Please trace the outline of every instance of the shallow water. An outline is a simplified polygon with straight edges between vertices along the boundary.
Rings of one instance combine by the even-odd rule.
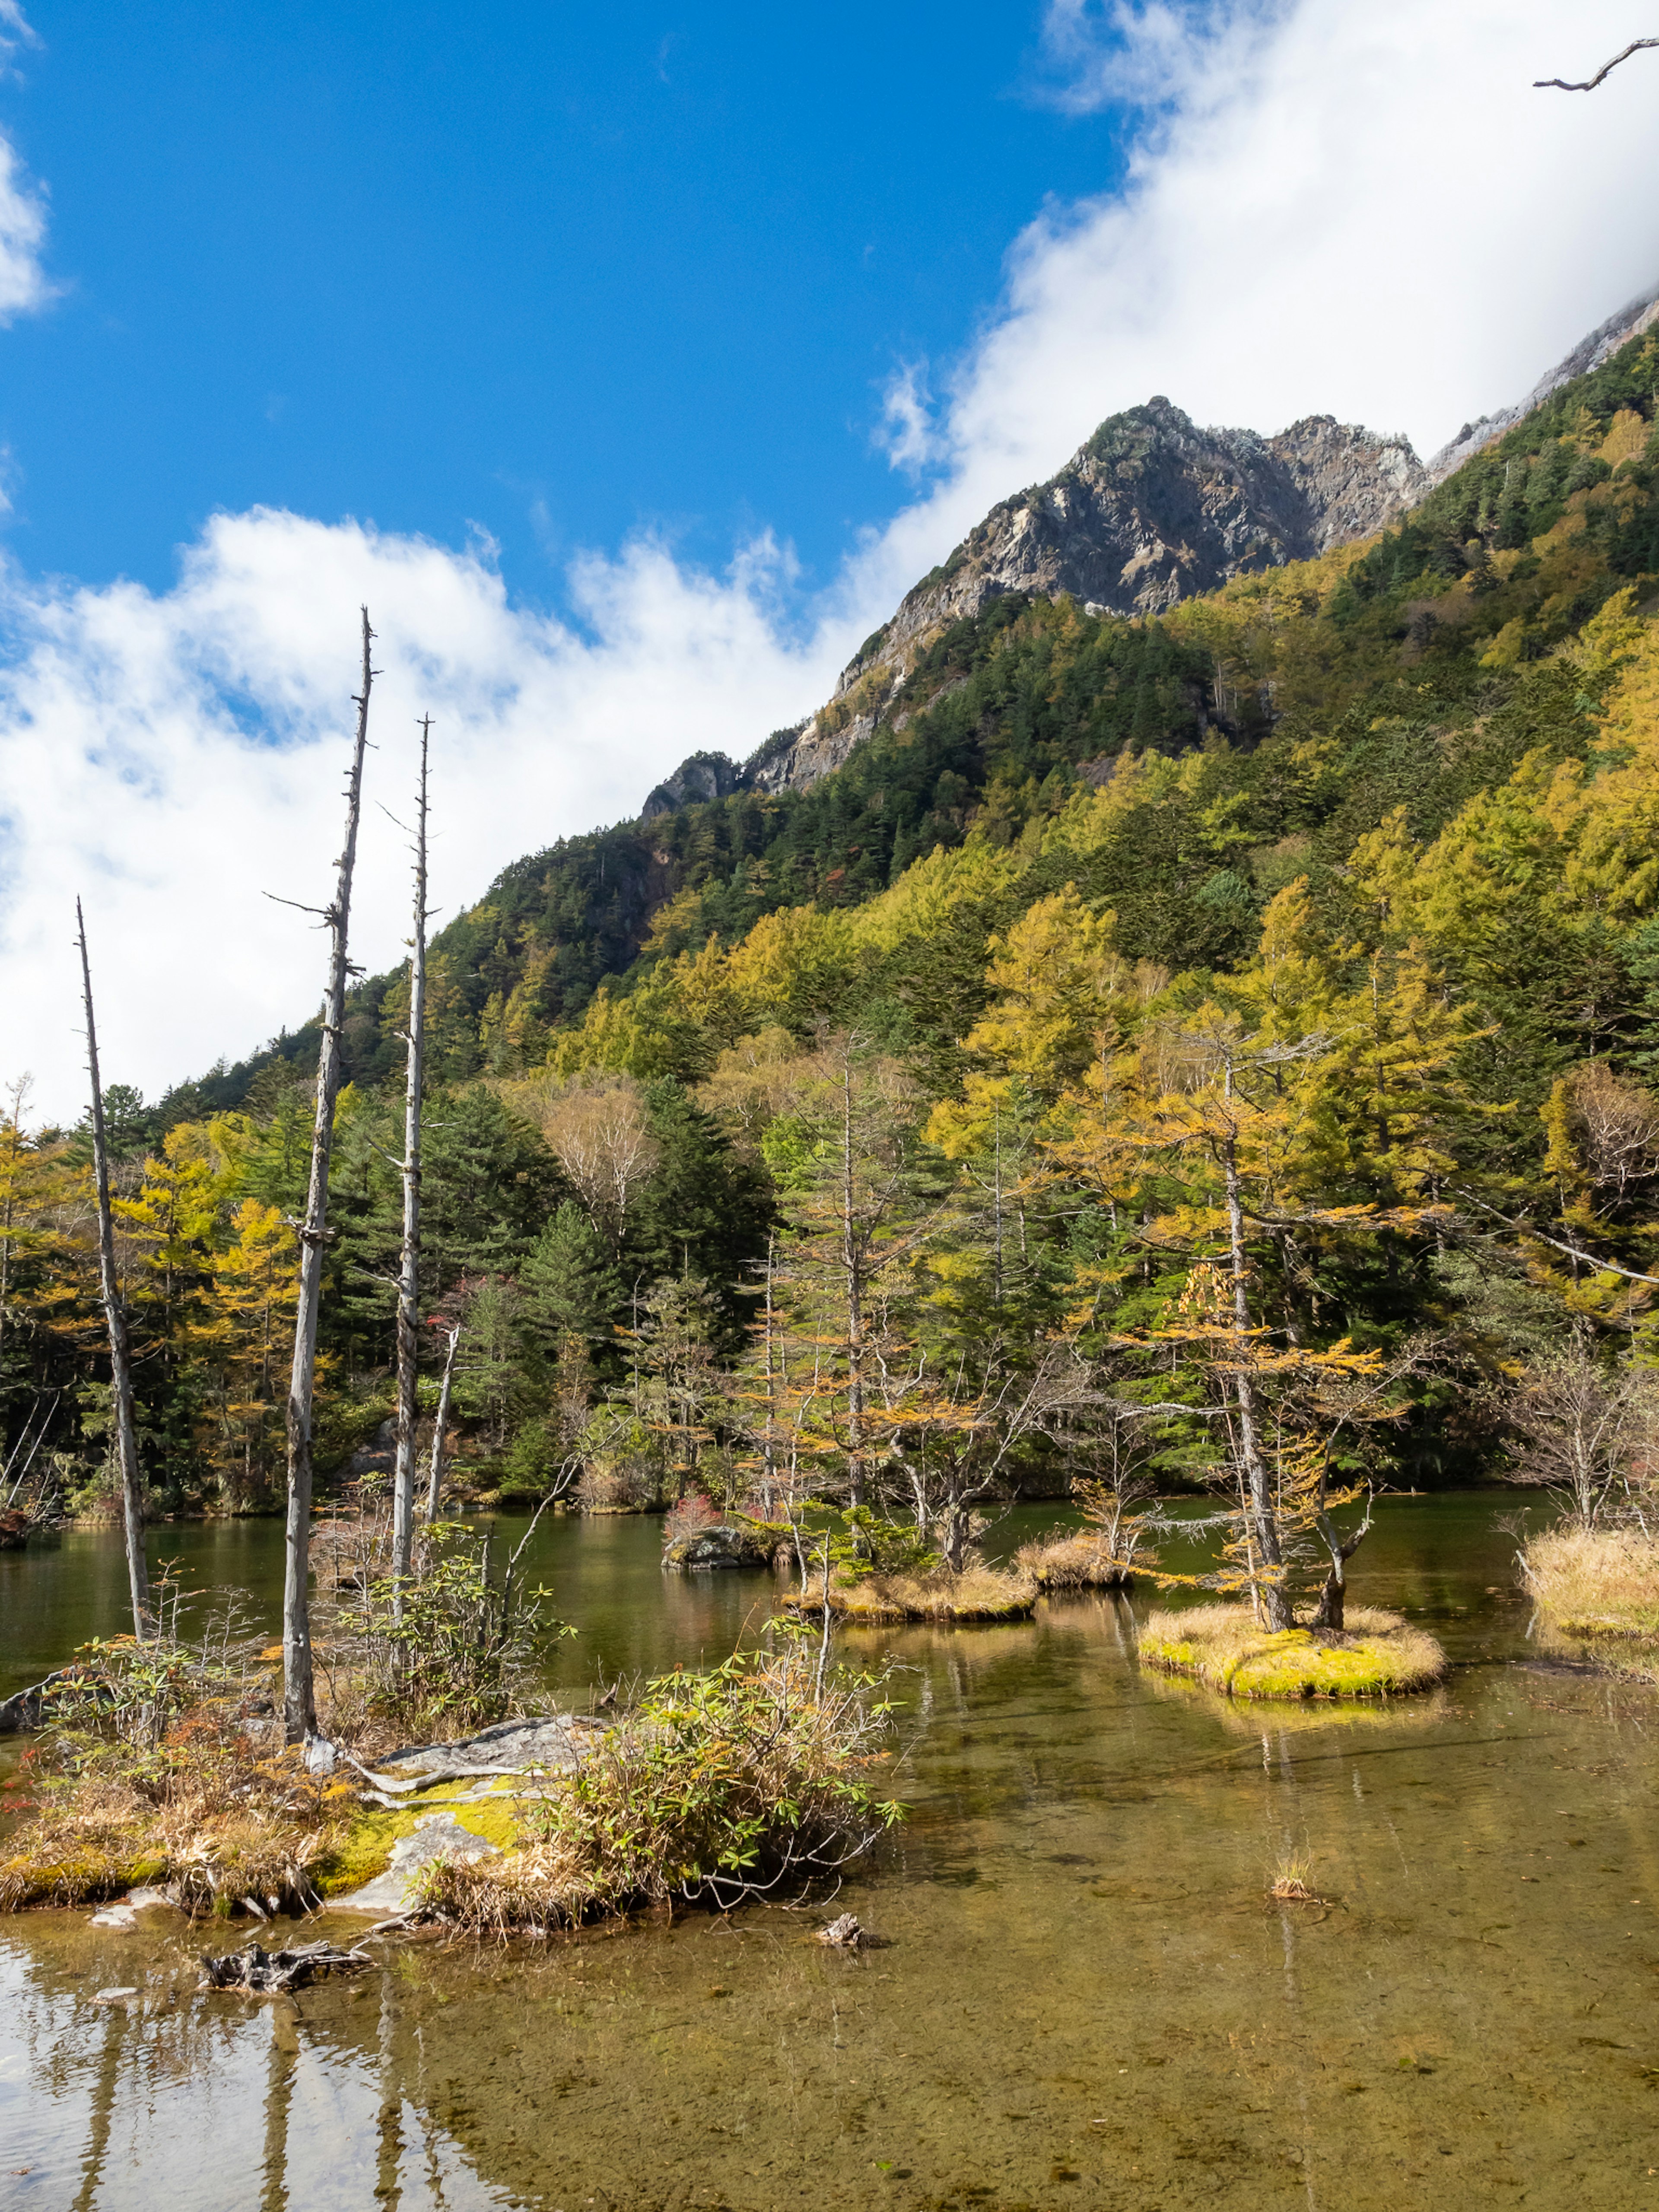
[[[1455,1664],[1446,1691],[1375,1712],[1245,1710],[1136,1670],[1130,1607],[1103,1597],[1045,1605],[1032,1623],[968,1632],[865,1632],[858,1645],[902,1662],[905,1747],[895,1786],[914,1810],[891,1845],[839,1899],[885,1941],[850,1957],[811,1942],[817,1914],[769,1908],[536,1947],[386,1946],[386,1971],[277,2006],[196,1994],[191,1944],[173,1925],[127,1936],[88,1929],[84,1914],[26,1916],[0,1931],[0,2203],[57,2208],[922,2208],[1293,2206],[1344,2212],[1453,2205],[1650,2205],[1659,2187],[1659,1859],[1652,1699],[1535,1662],[1494,1495],[1389,1500],[1355,1571],[1356,1599],[1401,1605],[1441,1635]],[[769,1587],[757,1577],[660,1578],[654,1522],[561,1523],[547,1541],[563,1607],[585,1631],[556,1662],[572,1682],[725,1650]],[[1269,1905],[1265,1883],[1284,1854],[1307,1854],[1322,1905]],[[58,1657],[45,1599],[33,1617],[30,1665]],[[140,1987],[131,2011],[89,2003],[109,1984]]]

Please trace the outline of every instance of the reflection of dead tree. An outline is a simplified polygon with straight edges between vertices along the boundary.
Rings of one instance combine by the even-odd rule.
[[[88,2147],[82,2162],[82,2185],[74,2202],[73,2212],[91,2212],[104,2180],[116,2100],[123,2045],[128,2023],[125,2002],[113,2000],[93,2087]]]
[[[287,2180],[289,2127],[299,2047],[294,2021],[273,2008],[264,2105],[265,2124],[260,2212],[285,2212],[289,2203]]]
[[[1616,67],[1638,52],[1659,46],[1659,38],[1645,38],[1634,40],[1602,66],[1590,79],[1572,82],[1560,78],[1534,81],[1533,88],[1558,88],[1572,91],[1589,91],[1595,89]]]

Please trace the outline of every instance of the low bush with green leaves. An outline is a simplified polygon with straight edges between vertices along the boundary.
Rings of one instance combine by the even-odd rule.
[[[871,1769],[887,1743],[892,1708],[880,1678],[833,1669],[820,1680],[816,1641],[791,1633],[773,1650],[738,1655],[710,1671],[679,1670],[651,1681],[638,1708],[603,1738],[577,1766],[522,1807],[523,1845],[501,1857],[433,1866],[426,1879],[426,1905],[473,1929],[552,1928],[650,1906],[702,1904],[723,1909],[757,1894],[788,1898],[848,1865],[902,1815],[899,1805],[878,1795]]]

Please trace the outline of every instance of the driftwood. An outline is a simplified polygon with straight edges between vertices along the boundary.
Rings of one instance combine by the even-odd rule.
[[[359,1947],[345,1951],[324,1940],[270,1954],[256,1942],[251,1942],[240,1951],[216,1959],[208,1954],[200,1954],[204,1989],[239,1990],[258,1994],[277,1994],[295,1990],[333,1972],[356,1972],[374,1962]]]

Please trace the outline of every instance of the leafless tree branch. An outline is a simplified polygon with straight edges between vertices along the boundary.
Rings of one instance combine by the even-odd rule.
[[[1589,81],[1571,82],[1559,78],[1534,81],[1533,88],[1559,88],[1570,91],[1591,91],[1599,87],[1613,69],[1640,51],[1659,47],[1659,37],[1640,39],[1633,41],[1607,62]]]

